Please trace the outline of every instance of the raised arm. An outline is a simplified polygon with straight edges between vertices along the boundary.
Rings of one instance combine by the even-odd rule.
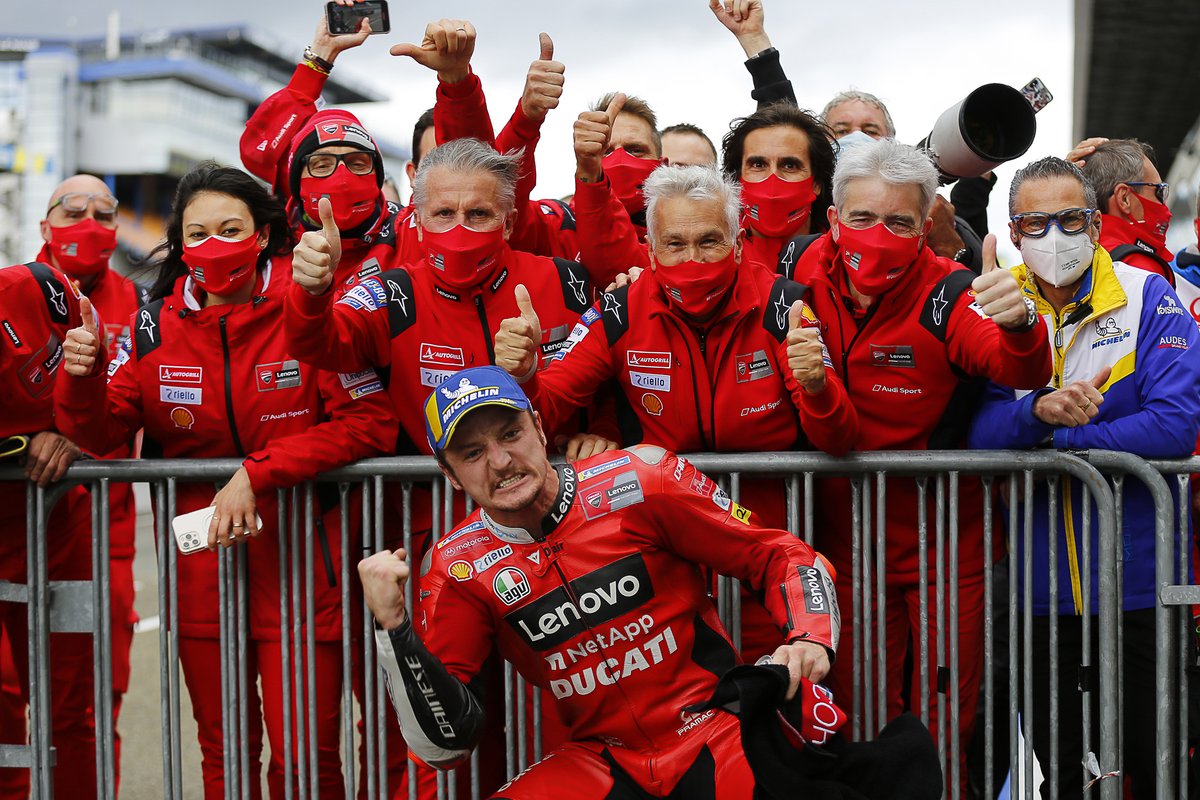
[[[773,47],[765,29],[765,17],[762,0],[709,0],[709,7],[720,22],[735,35],[747,58],[745,65],[752,78],[753,84],[751,95],[758,103],[758,107],[762,108],[780,101],[788,101],[796,105],[797,101],[791,82],[787,78],[781,66],[779,52]]]
[[[363,18],[359,33],[332,36],[328,31],[326,15],[322,12],[312,43],[295,69],[288,84],[264,100],[251,116],[240,139],[239,148],[243,164],[250,173],[271,184],[277,192],[287,188],[287,158],[293,136],[317,110],[317,102],[334,63],[343,51],[362,45],[371,33],[368,20]]]

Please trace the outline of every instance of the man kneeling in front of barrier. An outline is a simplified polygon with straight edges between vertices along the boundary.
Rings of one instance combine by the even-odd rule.
[[[818,682],[827,672],[837,646],[839,626],[833,571],[820,555],[786,531],[759,528],[751,511],[740,506],[687,461],[652,445],[608,452],[571,465],[550,465],[540,421],[520,387],[503,370],[488,366],[459,371],[442,383],[425,402],[427,436],[445,476],[479,506],[425,557],[419,608],[409,617],[403,587],[410,574],[403,550],[375,554],[359,564],[365,595],[377,622],[380,661],[411,752],[438,768],[449,768],[468,756],[483,728],[482,670],[495,649],[529,682],[551,692],[573,739],[499,790],[503,798],[613,798],[938,797],[942,780],[929,734],[909,717],[874,743],[850,746],[835,734],[846,718]],[[769,666],[738,666],[736,651],[713,606],[700,566],[736,576],[761,593],[783,633]]]

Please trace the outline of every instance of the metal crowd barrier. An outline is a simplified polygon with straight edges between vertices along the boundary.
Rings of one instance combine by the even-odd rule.
[[[1186,487],[1187,474],[1200,471],[1200,458],[1153,465],[1123,453],[949,451],[858,454],[840,459],[812,453],[701,454],[687,457],[739,500],[746,476],[780,479],[786,486],[788,530],[812,543],[818,522],[823,482],[835,476],[851,480],[853,566],[849,576],[854,607],[841,609],[843,626],[855,631],[853,652],[838,655],[852,661],[852,698],[834,698],[852,717],[846,733],[855,739],[874,736],[888,720],[887,661],[905,656],[886,646],[887,554],[885,514],[889,479],[916,482],[922,630],[913,630],[912,667],[921,687],[909,706],[927,724],[936,708],[935,736],[950,798],[961,797],[963,743],[959,723],[959,523],[971,513],[982,514],[984,544],[984,636],[981,731],[984,741],[983,796],[996,797],[993,767],[998,748],[993,729],[1003,712],[1008,722],[1008,766],[1026,798],[1034,797],[1032,736],[1034,715],[1049,714],[1052,756],[1041,766],[1051,784],[1057,782],[1058,699],[1052,694],[1050,709],[1035,708],[1027,676],[1036,657],[1049,659],[1052,686],[1058,682],[1057,614],[1049,616],[1050,654],[1032,653],[1031,547],[1024,546],[1025,584],[1018,587],[1016,558],[1008,558],[1008,693],[1000,712],[994,694],[996,633],[994,558],[996,493],[1024,500],[1020,513],[1009,513],[1005,540],[1032,542],[1034,489],[1043,482],[1049,490],[1051,524],[1058,530],[1057,486],[1070,478],[1085,487],[1084,528],[1095,506],[1100,532],[1098,553],[1083,538],[1083,668],[1098,671],[1097,685],[1081,687],[1098,695],[1098,740],[1093,742],[1087,702],[1081,722],[1085,754],[1093,751],[1102,778],[1082,796],[1120,797],[1121,495],[1126,475],[1147,484],[1155,501],[1160,602],[1156,611],[1158,797],[1187,796],[1187,698],[1178,696],[1187,662],[1185,605],[1200,602],[1200,588],[1187,585],[1188,502],[1175,500],[1159,471]],[[76,630],[94,634],[97,718],[111,720],[111,685],[107,494],[110,481],[149,482],[155,502],[158,581],[163,797],[184,797],[177,593],[177,552],[170,529],[179,483],[225,481],[241,464],[226,460],[85,462],[74,465],[63,482],[45,490],[28,485],[28,586],[0,583],[0,600],[29,603],[31,706],[29,747],[0,747],[0,786],[6,767],[29,767],[34,798],[53,798],[49,688],[49,631]],[[433,542],[451,528],[456,497],[430,458],[388,458],[359,462],[318,479],[335,486],[341,502],[342,780],[347,796],[392,797],[386,760],[389,701],[375,661],[372,621],[361,597],[351,591],[353,504],[361,507],[362,553],[383,549],[386,502],[401,494],[403,544],[411,553],[413,488],[427,483],[431,492]],[[285,798],[319,796],[315,655],[313,591],[315,542],[312,507],[315,485],[278,491]],[[219,554],[221,685],[226,798],[250,798],[252,753],[248,663],[247,570],[241,547]],[[76,483],[92,490],[94,581],[71,587],[47,582],[44,537],[46,521],[56,499]],[[527,706],[525,683],[506,663],[504,745],[506,775],[513,776],[543,757],[541,690]],[[437,797],[481,797],[479,753],[467,767],[437,776]],[[96,725],[97,781],[102,798],[114,797],[112,726]],[[741,599],[736,582],[723,578],[714,601],[740,646]],[[352,690],[352,611],[362,609],[363,698],[357,703]],[[981,481],[984,507],[974,511],[959,504],[964,481]],[[1099,609],[1090,609],[1090,568],[1093,557],[1099,563]],[[1055,548],[1050,547],[1051,605],[1056,607]],[[408,797],[417,798],[416,765],[408,762]],[[1090,637],[1098,636],[1099,663],[1090,665]],[[356,776],[358,747],[365,748],[367,771]],[[16,469],[0,470],[0,481],[22,480]],[[930,675],[938,677],[937,697],[929,697]],[[354,721],[361,715],[366,735],[359,736]],[[929,608],[929,572],[936,600]]]

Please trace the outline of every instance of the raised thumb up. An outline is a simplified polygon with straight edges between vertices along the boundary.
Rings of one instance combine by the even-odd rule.
[[[318,212],[322,228],[318,231],[305,231],[293,252],[293,281],[310,294],[316,296],[324,293],[332,283],[334,274],[341,256],[341,238],[333,214],[332,206],[328,197],[321,197],[318,203]]]
[[[494,346],[496,365],[502,368],[520,382],[526,381],[536,371],[539,361],[539,351],[542,335],[540,322],[527,289],[523,284],[518,284],[514,290],[514,297],[520,315],[503,320],[496,335]]]

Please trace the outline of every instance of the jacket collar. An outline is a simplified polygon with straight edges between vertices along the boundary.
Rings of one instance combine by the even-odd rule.
[[[177,282],[176,286],[179,286],[177,299],[182,306],[189,311],[197,312],[203,309],[198,297],[198,288],[189,272],[185,277],[181,285]],[[256,286],[252,297],[257,297],[265,294],[270,284],[274,262],[274,258],[268,258],[265,265],[258,273],[256,280]]]
[[[1064,319],[1080,308],[1090,305],[1091,311],[1079,321],[1082,322],[1127,304],[1128,299],[1116,275],[1110,254],[1098,243],[1095,248],[1091,267],[1086,270],[1071,300],[1057,315]],[[1039,314],[1055,317],[1053,306],[1042,294],[1031,272],[1026,265],[1021,264],[1011,270],[1025,295],[1034,300]]]

